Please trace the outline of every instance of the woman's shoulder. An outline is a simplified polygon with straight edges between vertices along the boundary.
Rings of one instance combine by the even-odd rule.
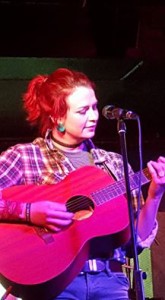
[[[110,159],[116,159],[120,160],[122,159],[122,155],[120,153],[112,151],[109,151],[101,148],[97,148],[93,150],[97,152],[95,153],[98,153],[98,155],[103,156]]]
[[[33,150],[39,148],[39,147],[36,142],[35,144],[33,140],[32,142],[20,143],[15,144],[8,147],[6,150],[2,151],[1,156],[1,157],[7,155],[22,155],[22,153],[25,153],[35,151]]]

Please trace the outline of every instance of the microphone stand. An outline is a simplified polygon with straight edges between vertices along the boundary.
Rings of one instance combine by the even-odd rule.
[[[139,269],[139,265],[137,252],[136,243],[135,233],[134,222],[134,214],[132,205],[131,194],[129,178],[128,165],[127,150],[125,133],[126,135],[126,127],[125,123],[122,118],[118,118],[117,128],[120,138],[121,152],[122,152],[124,168],[124,172],[126,188],[126,192],[128,201],[128,205],[130,222],[131,238],[132,247],[133,251],[134,269],[134,274],[133,272],[135,282],[136,300],[144,300],[145,298],[144,294],[143,279],[143,274],[141,270]]]

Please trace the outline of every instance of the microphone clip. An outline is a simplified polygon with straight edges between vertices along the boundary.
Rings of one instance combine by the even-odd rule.
[[[138,115],[135,113],[133,111],[120,108],[116,107],[112,105],[108,105],[104,107],[102,111],[102,114],[105,118],[110,119],[114,119],[121,120],[119,119],[128,120],[134,119],[134,120],[138,118]]]

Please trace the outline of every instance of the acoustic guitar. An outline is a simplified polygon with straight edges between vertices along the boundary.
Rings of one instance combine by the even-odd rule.
[[[3,190],[2,195],[4,199],[21,202],[34,202],[44,200],[50,200],[66,204],[68,211],[74,212],[75,219],[70,227],[58,233],[53,233],[43,228],[25,224],[13,223],[0,223],[0,279],[2,283],[6,288],[12,286],[12,294],[23,299],[34,300],[48,300],[58,295],[74,278],[81,270],[86,259],[88,259],[89,245],[90,241],[96,237],[107,236],[111,235],[113,237],[117,247],[127,242],[130,236],[129,231],[129,219],[124,178],[121,182],[115,180],[102,170],[94,166],[85,166],[71,173],[61,182],[54,185],[28,185],[14,186]],[[130,181],[131,189],[138,188],[139,174],[135,173],[130,176]],[[151,178],[147,168],[142,171],[142,184],[149,182]]]

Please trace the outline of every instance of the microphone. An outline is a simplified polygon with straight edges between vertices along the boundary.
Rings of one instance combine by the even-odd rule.
[[[134,119],[134,120],[138,118],[138,115],[132,111],[116,107],[113,105],[109,105],[105,106],[102,110],[102,115],[107,119],[124,119],[129,120]]]

